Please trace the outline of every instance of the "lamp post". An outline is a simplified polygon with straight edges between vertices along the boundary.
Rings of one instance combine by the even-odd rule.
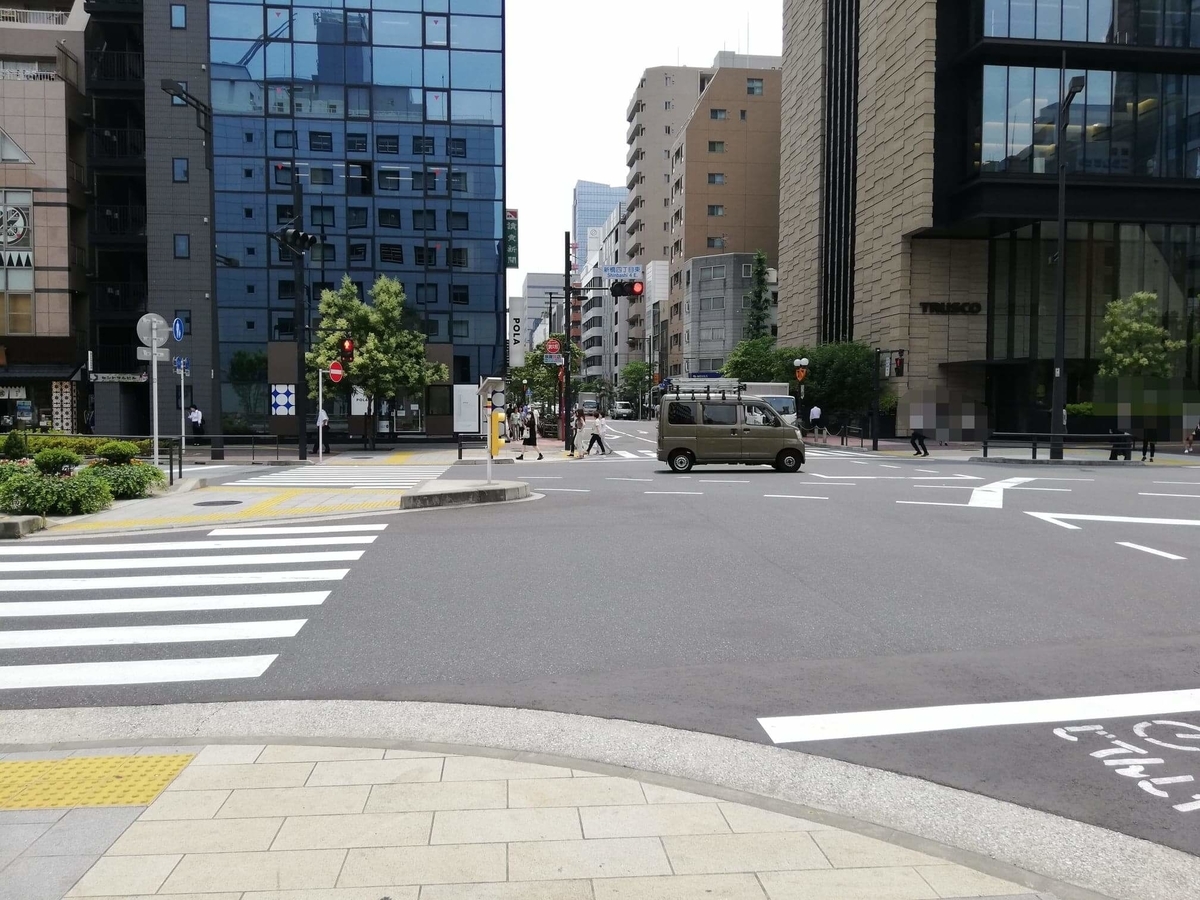
[[[210,442],[210,455],[212,460],[224,460],[223,422],[220,368],[219,310],[217,300],[217,273],[218,255],[216,251],[216,213],[213,148],[212,108],[191,94],[179,82],[169,79],[161,79],[160,90],[195,110],[197,127],[202,131],[205,151],[205,166],[209,174],[210,275],[211,363],[210,414],[215,426]]]
[[[795,375],[798,383],[798,390],[796,410],[796,417],[797,427],[799,427],[801,402],[804,397],[804,386],[803,382],[806,377],[809,364],[809,358],[798,358],[794,360]]]
[[[1066,157],[1065,150],[1066,128],[1070,107],[1075,97],[1084,90],[1086,81],[1082,75],[1072,78],[1058,108],[1056,147],[1058,187],[1058,250],[1056,256],[1056,318],[1054,374],[1052,401],[1050,459],[1062,459],[1065,429],[1066,373],[1065,369],[1066,317],[1066,292],[1065,253],[1067,245],[1066,224]],[[1060,84],[1065,82],[1066,56],[1064,51],[1060,71]]]

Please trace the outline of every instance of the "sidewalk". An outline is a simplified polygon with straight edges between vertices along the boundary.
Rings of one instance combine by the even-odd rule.
[[[291,745],[207,745],[0,754],[0,899],[15,900],[175,897],[179,900],[595,900],[933,900],[987,897],[1032,900],[1055,898],[946,860],[812,821],[630,778],[509,759],[409,749]]]

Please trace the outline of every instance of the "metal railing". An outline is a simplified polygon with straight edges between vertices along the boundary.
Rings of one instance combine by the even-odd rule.
[[[279,435],[248,434],[230,435],[214,435],[206,434],[199,437],[187,436],[187,448],[194,449],[208,446],[213,437],[218,437],[222,438],[226,455],[239,448],[249,447],[251,463],[256,461],[261,457],[268,457],[273,448],[275,461],[281,461],[281,439]],[[326,450],[330,446],[326,439]]]
[[[136,352],[133,346],[124,344],[114,345],[99,344],[94,347],[95,366],[97,372],[122,374],[136,371],[140,364],[136,359]]]
[[[1121,433],[1054,435],[1047,433],[994,433],[982,441],[982,454],[985,459],[989,456],[989,448],[1030,448],[1032,459],[1037,459],[1039,447],[1049,449],[1052,444],[1061,443],[1062,448],[1077,449],[1109,448],[1113,459],[1117,454],[1131,460],[1134,441],[1133,436],[1126,432]]]
[[[458,459],[462,461],[464,449],[487,449],[489,441],[488,436],[481,434],[460,434],[457,436],[458,450]]]
[[[31,81],[53,81],[58,79],[58,72],[51,70],[45,70],[29,68],[0,68],[0,80]]]
[[[90,287],[91,297],[98,315],[104,316],[116,314],[133,314],[145,312],[147,308],[148,288],[147,283],[131,282],[93,282]]]
[[[60,442],[71,450],[73,441],[85,441],[96,447],[107,441],[117,441],[139,443],[148,443],[152,441],[152,436],[144,436],[52,433],[35,430],[16,429],[13,433],[23,436],[24,452],[26,456],[33,456],[40,449],[39,444],[54,442]],[[173,486],[177,467],[179,478],[183,478],[183,454],[178,439],[160,435],[159,441],[160,457],[166,456],[169,487]],[[150,452],[139,452],[136,458],[148,460],[152,459]],[[95,456],[94,452],[77,450],[80,456],[87,458]],[[30,447],[31,438],[35,446]]]
[[[71,159],[67,159],[67,165],[68,177],[73,181],[86,188],[87,184],[86,177],[86,170],[81,164]]]
[[[87,70],[90,83],[144,81],[144,54],[134,51],[89,51],[86,55]]]
[[[144,206],[103,205],[94,207],[89,211],[92,231],[96,234],[110,236],[135,235],[144,235],[146,224],[146,210]]]
[[[129,128],[95,128],[88,131],[88,142],[89,156],[99,160],[123,160],[145,158],[145,133],[143,129]]]
[[[14,24],[60,26],[65,25],[69,16],[69,12],[34,10],[0,7],[0,24]]]

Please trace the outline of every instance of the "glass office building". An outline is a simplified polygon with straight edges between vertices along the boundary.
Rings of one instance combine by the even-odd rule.
[[[572,214],[573,234],[573,243],[577,244],[574,257],[577,272],[586,265],[588,251],[588,229],[602,229],[613,209],[625,203],[627,191],[624,186],[610,186],[583,180],[576,182],[573,192]]]
[[[238,265],[217,270],[224,414],[257,427],[267,412],[261,390],[268,342],[296,340],[293,260],[266,234],[293,221],[293,182],[303,187],[303,227],[324,237],[306,258],[306,280],[312,289],[309,326],[315,325],[320,288],[336,286],[346,274],[366,294],[379,273],[399,279],[428,336],[430,357],[447,363],[452,384],[472,384],[503,369],[504,270],[501,249],[504,202],[504,0],[305,0],[225,3],[208,3],[208,32],[214,126],[217,247]],[[400,400],[399,429],[448,434],[453,390],[448,383]]]

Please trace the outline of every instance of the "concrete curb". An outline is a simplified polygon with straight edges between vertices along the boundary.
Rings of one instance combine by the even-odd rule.
[[[479,466],[486,465],[487,459],[465,459],[455,461],[451,466]],[[516,460],[509,458],[493,459],[493,464],[502,465],[515,464]]]
[[[507,481],[487,485],[481,482],[435,481],[424,483],[416,491],[402,496],[399,509],[404,510],[414,510],[523,500],[531,496],[528,483]]]
[[[151,706],[0,711],[1,750],[24,751],[161,743],[296,743],[383,746],[411,745],[448,752],[467,747],[473,753],[581,768],[621,775],[806,818],[935,855],[1067,900],[1173,900],[1192,895],[1200,877],[1200,858],[1091,825],[914,778],[797,751],[653,725],[552,712],[440,703],[363,701],[258,701]]]
[[[0,539],[17,539],[34,532],[43,530],[46,526],[45,520],[42,516],[30,515],[21,516],[6,516],[0,517]]]
[[[968,458],[968,462],[1012,465],[1016,464],[1066,466],[1104,467],[1111,466],[1146,466],[1147,462],[1139,461],[1088,459],[1072,459],[1054,460],[1046,458],[1033,459],[1029,458],[995,457],[986,457],[979,456]]]

